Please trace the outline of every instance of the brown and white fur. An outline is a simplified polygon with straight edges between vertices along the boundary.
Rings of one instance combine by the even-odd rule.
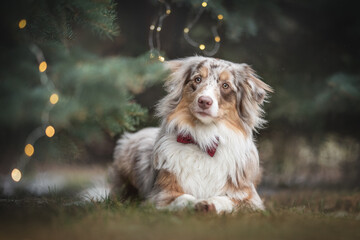
[[[159,103],[157,107],[158,114],[162,119],[161,128],[147,128],[133,134],[127,133],[119,140],[115,150],[113,168],[114,178],[112,192],[119,193],[121,189],[123,196],[135,193],[142,198],[154,203],[157,208],[174,210],[192,207],[198,210],[222,212],[233,212],[244,206],[256,210],[264,210],[264,205],[255,188],[260,176],[258,151],[254,143],[253,132],[265,122],[261,116],[263,112],[261,106],[271,88],[257,77],[252,69],[247,64],[238,64],[223,60],[198,56],[176,60],[168,61],[167,66],[171,69],[171,74],[164,87],[168,93]],[[178,133],[190,134],[198,144],[185,144],[177,142]],[[215,143],[219,144],[213,158],[206,153],[206,149]]]

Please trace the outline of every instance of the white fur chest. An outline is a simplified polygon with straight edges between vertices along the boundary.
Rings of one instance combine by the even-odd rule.
[[[211,128],[203,129],[199,129],[199,132],[190,132],[191,134],[198,143],[203,143],[214,137],[219,137],[219,145],[213,158],[204,150],[196,144],[185,144],[177,142],[175,133],[168,133],[161,136],[155,147],[155,154],[157,157],[156,169],[165,169],[176,175],[178,181],[184,192],[190,194],[199,199],[203,199],[222,194],[225,185],[229,178],[236,179],[236,172],[245,167],[249,152],[255,148],[254,144],[251,139],[247,139],[242,135],[237,134],[223,126],[214,126]]]

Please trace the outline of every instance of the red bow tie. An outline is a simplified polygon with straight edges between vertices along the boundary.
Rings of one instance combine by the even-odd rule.
[[[197,142],[194,140],[190,134],[186,135],[178,134],[177,138],[177,142],[185,144],[194,144],[199,146]],[[213,141],[212,147],[208,147],[207,146],[206,151],[212,158],[216,152],[216,150],[218,146],[218,142]],[[217,140],[220,140],[218,139],[220,138],[216,137]]]

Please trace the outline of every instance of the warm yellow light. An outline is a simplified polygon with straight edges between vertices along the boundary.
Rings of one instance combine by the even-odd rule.
[[[207,6],[207,2],[202,2],[202,7],[206,7]]]
[[[161,31],[161,27],[157,27],[156,31],[157,30],[159,33]]]
[[[220,42],[220,40],[221,40],[219,36],[217,36],[214,38],[215,42]]]
[[[150,25],[150,30],[154,30],[155,29],[155,25]]]
[[[168,16],[171,12],[171,10],[169,9],[168,10],[167,8],[166,13]]]
[[[30,144],[28,144],[26,145],[24,150],[26,155],[30,157],[31,156],[32,156],[34,152],[34,147]]]
[[[54,93],[50,96],[49,102],[50,101],[51,104],[56,104],[58,102],[59,98],[58,94]]]
[[[19,182],[22,176],[21,171],[19,169],[15,168],[14,168],[11,173],[11,178],[12,176],[13,181],[18,182]]]
[[[39,71],[42,72],[46,71],[47,67],[47,63],[44,61],[40,63],[39,67]]]
[[[55,132],[55,131],[54,127],[50,126],[48,126],[45,131],[46,135],[50,138],[54,136]]]
[[[204,44],[200,44],[199,46],[200,50],[204,50],[205,49],[205,45]]]
[[[154,58],[154,54],[151,53],[150,56],[151,59]]]
[[[220,20],[224,19],[223,18],[223,15],[221,14],[220,14],[216,17]]]
[[[163,56],[159,56],[158,58],[160,62],[164,62],[165,58]]]
[[[184,33],[188,33],[189,32],[189,28],[184,28]]]
[[[25,19],[21,19],[23,20],[20,20],[18,25],[20,29],[22,29],[26,27],[27,21]]]

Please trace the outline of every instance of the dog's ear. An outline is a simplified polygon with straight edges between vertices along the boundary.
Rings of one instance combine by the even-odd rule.
[[[186,59],[179,59],[175,60],[170,60],[165,62],[165,67],[170,71],[170,75],[166,80],[164,86],[165,89],[168,94],[162,99],[161,99],[157,105],[157,115],[160,117],[164,117],[170,114],[174,110],[181,99],[182,93],[183,88],[185,80],[186,80],[189,67],[185,66]]]
[[[239,92],[237,98],[238,110],[240,118],[252,129],[258,128],[262,126],[266,121],[262,119],[262,115],[263,111],[261,107],[262,104],[267,97],[269,92],[273,92],[272,88],[267,84],[260,80],[253,69],[249,65],[245,64],[237,64],[237,76],[238,80],[237,83]]]
[[[267,98],[268,94],[268,92],[272,93],[274,91],[273,90],[270,86],[259,79],[255,72],[249,65],[245,64],[239,64],[242,69],[243,74],[245,82],[250,88],[252,97],[258,104],[262,104],[265,99]]]
[[[165,67],[171,71],[172,73],[177,71],[183,64],[183,60],[170,60],[163,62],[165,63]]]

